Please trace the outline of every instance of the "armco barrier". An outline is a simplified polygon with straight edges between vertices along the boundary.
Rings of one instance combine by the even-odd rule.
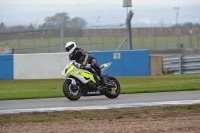
[[[69,55],[65,52],[61,53],[55,53],[33,54],[22,54],[10,55],[0,56],[0,79],[43,79],[62,78],[61,73],[61,72],[69,61],[68,56]],[[113,51],[89,52],[92,54],[97,58],[99,66],[100,65],[104,63],[111,62],[112,62],[112,65],[106,70],[104,74],[108,74],[114,76],[146,76],[150,75],[149,56],[149,50],[131,50],[129,51]]]
[[[163,69],[169,71],[169,73],[178,74],[185,74],[200,73],[200,55],[196,54],[198,55],[182,55],[172,56],[164,57],[163,60]]]
[[[0,55],[0,80],[9,80],[13,79],[13,55]]]
[[[105,72],[105,74],[108,74],[114,76],[149,76],[150,74],[150,68],[149,63],[150,65],[149,58],[149,50],[129,50],[123,51],[119,50],[121,51],[110,51],[90,52],[91,54],[95,56],[97,60],[99,65],[104,64],[102,63],[112,62],[112,64]]]

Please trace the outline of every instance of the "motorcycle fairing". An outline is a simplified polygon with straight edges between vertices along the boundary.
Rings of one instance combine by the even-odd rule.
[[[71,66],[67,69],[66,74],[70,73],[72,71],[74,71],[72,70],[76,67],[73,65]]]
[[[68,78],[69,76],[69,74],[79,79],[81,82],[86,83],[89,81],[94,82],[92,83],[96,83],[96,79],[95,81],[93,74],[89,72],[82,69],[79,69],[77,68],[73,65],[67,65],[66,67],[62,72],[62,76],[65,76],[63,77]]]
[[[79,71],[75,71],[73,74],[79,75],[85,77],[87,79],[89,79],[95,83],[97,82],[95,80],[93,74],[87,73],[89,72]]]

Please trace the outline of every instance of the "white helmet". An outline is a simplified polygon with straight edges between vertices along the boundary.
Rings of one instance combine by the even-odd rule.
[[[70,54],[74,51],[77,46],[75,42],[68,42],[65,46],[66,51]]]

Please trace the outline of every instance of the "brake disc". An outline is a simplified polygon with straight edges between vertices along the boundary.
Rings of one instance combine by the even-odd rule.
[[[75,90],[74,88],[70,83],[69,88],[70,93],[74,96],[77,96],[78,94],[78,89],[77,85]]]

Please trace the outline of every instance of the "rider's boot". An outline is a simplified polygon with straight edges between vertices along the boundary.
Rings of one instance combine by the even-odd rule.
[[[102,86],[106,87],[110,85],[112,85],[108,83],[103,75],[100,76],[100,77],[102,85]]]

